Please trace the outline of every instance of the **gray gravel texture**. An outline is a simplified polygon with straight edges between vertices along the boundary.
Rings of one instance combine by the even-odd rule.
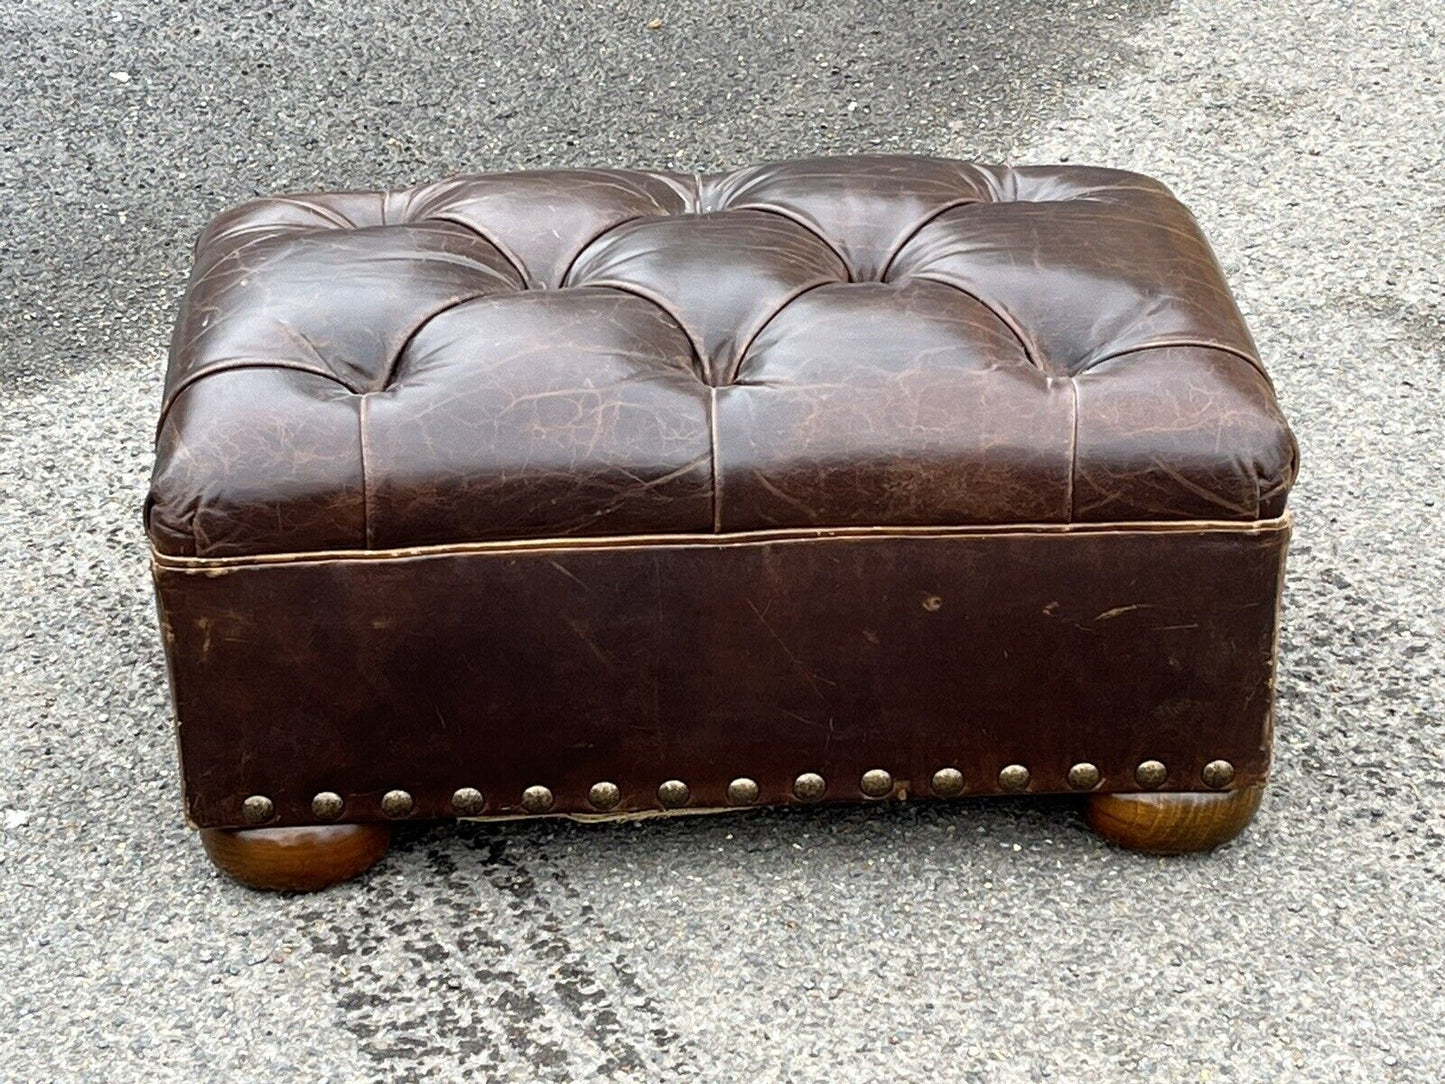
[[[0,1041],[3,1081],[874,1080],[1440,1081],[1445,1060],[1445,540],[1445,15],[1435,0],[1245,2],[798,5],[773,1],[653,5],[267,4],[244,16],[226,6],[13,4],[0,11],[0,246]],[[1255,827],[1214,856],[1159,861],[1115,851],[1089,835],[1071,804],[1007,801],[692,818],[601,828],[550,822],[412,829],[367,879],[313,897],[261,897],[220,879],[183,825],[139,516],[168,323],[193,233],[211,211],[261,190],[421,180],[461,169],[605,162],[715,167],[786,155],[880,147],[1017,161],[1089,161],[1138,168],[1170,181],[1204,222],[1258,337],[1304,449],[1280,669],[1277,775]]]

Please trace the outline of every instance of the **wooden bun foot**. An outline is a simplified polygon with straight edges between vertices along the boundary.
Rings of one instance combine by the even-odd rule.
[[[1139,852],[1168,855],[1210,850],[1234,838],[1253,818],[1261,802],[1263,786],[1254,786],[1218,793],[1097,794],[1087,798],[1087,820],[1094,830],[1116,844]]]
[[[349,880],[370,868],[388,852],[391,828],[384,824],[348,824],[326,826],[241,829],[202,829],[200,834],[204,849],[214,864],[229,876],[248,887],[265,890],[314,891]]]

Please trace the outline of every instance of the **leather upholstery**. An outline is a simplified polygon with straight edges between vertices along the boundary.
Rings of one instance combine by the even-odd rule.
[[[200,826],[241,826],[244,798],[259,793],[275,801],[277,824],[312,823],[311,796],[329,790],[344,797],[346,821],[383,820],[381,796],[397,787],[414,796],[416,817],[449,817],[456,788],[480,789],[487,816],[519,814],[526,787],[550,787],[556,813],[594,814],[588,789],[604,779],[622,790],[617,812],[657,811],[663,781],[683,780],[693,809],[725,807],[732,778],[755,779],[761,804],[794,804],[797,775],[820,773],[830,802],[864,801],[859,780],[872,768],[890,772],[900,796],[932,797],[931,778],[940,767],[960,770],[967,795],[999,794],[1001,768],[1024,764],[1031,794],[1069,793],[1069,766],[1087,760],[1101,771],[1100,791],[1137,791],[1134,768],[1148,758],[1167,765],[1162,791],[1202,790],[1202,766],[1219,757],[1235,766],[1237,787],[1262,783],[1269,767],[1274,645],[1287,526],[1272,524],[893,532],[679,540],[450,548],[413,553],[194,562],[161,557],[156,574],[176,700],[188,817]]]
[[[316,194],[255,201],[223,215],[204,233],[174,339],[146,525],[161,554],[212,557],[581,536],[732,532],[782,528],[1263,520],[1280,515],[1295,471],[1295,447],[1247,330],[1195,221],[1160,183],[1130,173],[1082,167],[991,168],[939,159],[876,156],[796,162],[703,176],[623,170],[550,171],[464,178],[402,191]]]
[[[1296,448],[1250,338],[1195,221],[1158,182],[1118,171],[1070,167],[990,168],[934,159],[866,157],[786,163],[707,177],[610,169],[476,176],[398,192],[317,194],[256,201],[221,216],[204,234],[173,344],[147,516],[190,820],[203,827],[243,826],[248,795],[279,824],[314,823],[313,796],[339,794],[346,822],[382,819],[384,793],[404,789],[416,817],[465,814],[518,815],[527,787],[550,787],[553,813],[597,813],[593,784],[614,784],[611,815],[673,809],[680,779],[687,809],[728,805],[730,779],[754,780],[759,803],[792,803],[799,775],[822,774],[828,802],[865,800],[864,773],[887,772],[893,796],[938,794],[936,771],[974,795],[1016,789],[1021,764],[1031,793],[1071,792],[1071,765],[1096,767],[1099,791],[1137,791],[1140,761],[1163,762],[1162,791],[1204,789],[1204,764],[1229,760],[1235,787],[1259,785],[1269,768],[1275,647]]]

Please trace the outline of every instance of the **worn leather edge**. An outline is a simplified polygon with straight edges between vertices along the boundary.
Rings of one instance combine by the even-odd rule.
[[[687,546],[743,546],[834,539],[909,537],[914,538],[960,538],[1029,535],[1089,535],[1119,533],[1228,533],[1252,535],[1291,531],[1294,513],[1287,509],[1281,516],[1257,521],[1204,520],[976,525],[962,526],[888,526],[778,529],[727,533],[690,533],[505,540],[368,550],[326,550],[219,557],[196,557],[165,554],[150,546],[154,566],[177,572],[217,574],[226,570],[280,564],[369,561],[476,553],[481,554]]]

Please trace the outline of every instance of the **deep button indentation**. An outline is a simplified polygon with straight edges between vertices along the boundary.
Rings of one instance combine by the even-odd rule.
[[[586,286],[476,299],[433,318],[409,343],[388,392],[368,397],[364,428],[367,521],[373,546],[439,541],[438,526],[473,539],[560,534],[626,534],[650,530],[707,531],[714,523],[709,389],[698,381],[689,344],[673,320],[653,305],[621,291]]]
[[[974,164],[939,158],[862,155],[845,158],[821,158],[758,166],[707,179],[701,188],[709,208],[764,210],[791,218],[826,240],[849,270],[850,282],[881,281],[890,258],[913,232],[943,209],[960,203],[991,200],[998,186],[990,171]]]
[[[1054,376],[1076,377],[1103,359],[1146,348],[1186,345],[1227,350],[1248,358],[1257,355],[1210,252],[1196,224],[1157,186],[1101,199],[1075,193],[1056,201],[997,202],[957,208],[936,217],[902,248],[889,273],[890,280],[924,276],[966,292],[990,308],[1019,336],[1040,368]]]
[[[979,515],[1031,522],[1062,522],[1069,516],[1072,398],[1030,363],[1017,341],[981,303],[942,284],[918,279],[897,283],[827,284],[795,298],[763,328],[740,365],[737,381],[717,392],[718,529],[726,530],[799,524],[846,525],[964,522]]]
[[[692,177],[621,169],[584,169],[580,170],[538,170],[457,178],[413,190],[407,212],[408,216],[440,218],[463,224],[493,242],[515,260],[531,289],[558,289],[577,255],[599,237],[626,222],[681,213],[688,209],[695,186]]]
[[[471,176],[400,191],[309,194],[254,201],[220,216],[204,233],[174,343],[147,523],[158,549],[197,556],[560,535],[859,525],[1194,518],[1246,519],[1279,514],[1294,474],[1294,446],[1253,346],[1196,224],[1160,183],[1120,171],[1070,167],[989,167],[940,159],[877,155],[777,163],[715,175],[604,169]]]
[[[376,391],[386,385],[396,359],[412,335],[439,311],[476,296],[519,292],[524,285],[505,256],[463,226],[436,223],[315,230],[270,236],[235,251],[233,258],[211,265],[192,292],[203,291],[209,305],[185,310],[176,338],[187,364],[170,379],[163,415],[180,393],[201,378],[259,363],[326,374],[355,391]]]
[[[817,286],[847,281],[847,270],[837,255],[810,231],[780,216],[754,211],[733,211],[631,222],[606,234],[579,256],[566,284],[610,287],[643,296],[672,315],[691,342],[698,359],[700,380],[717,388],[734,380],[740,359],[755,334],[793,298]]]

